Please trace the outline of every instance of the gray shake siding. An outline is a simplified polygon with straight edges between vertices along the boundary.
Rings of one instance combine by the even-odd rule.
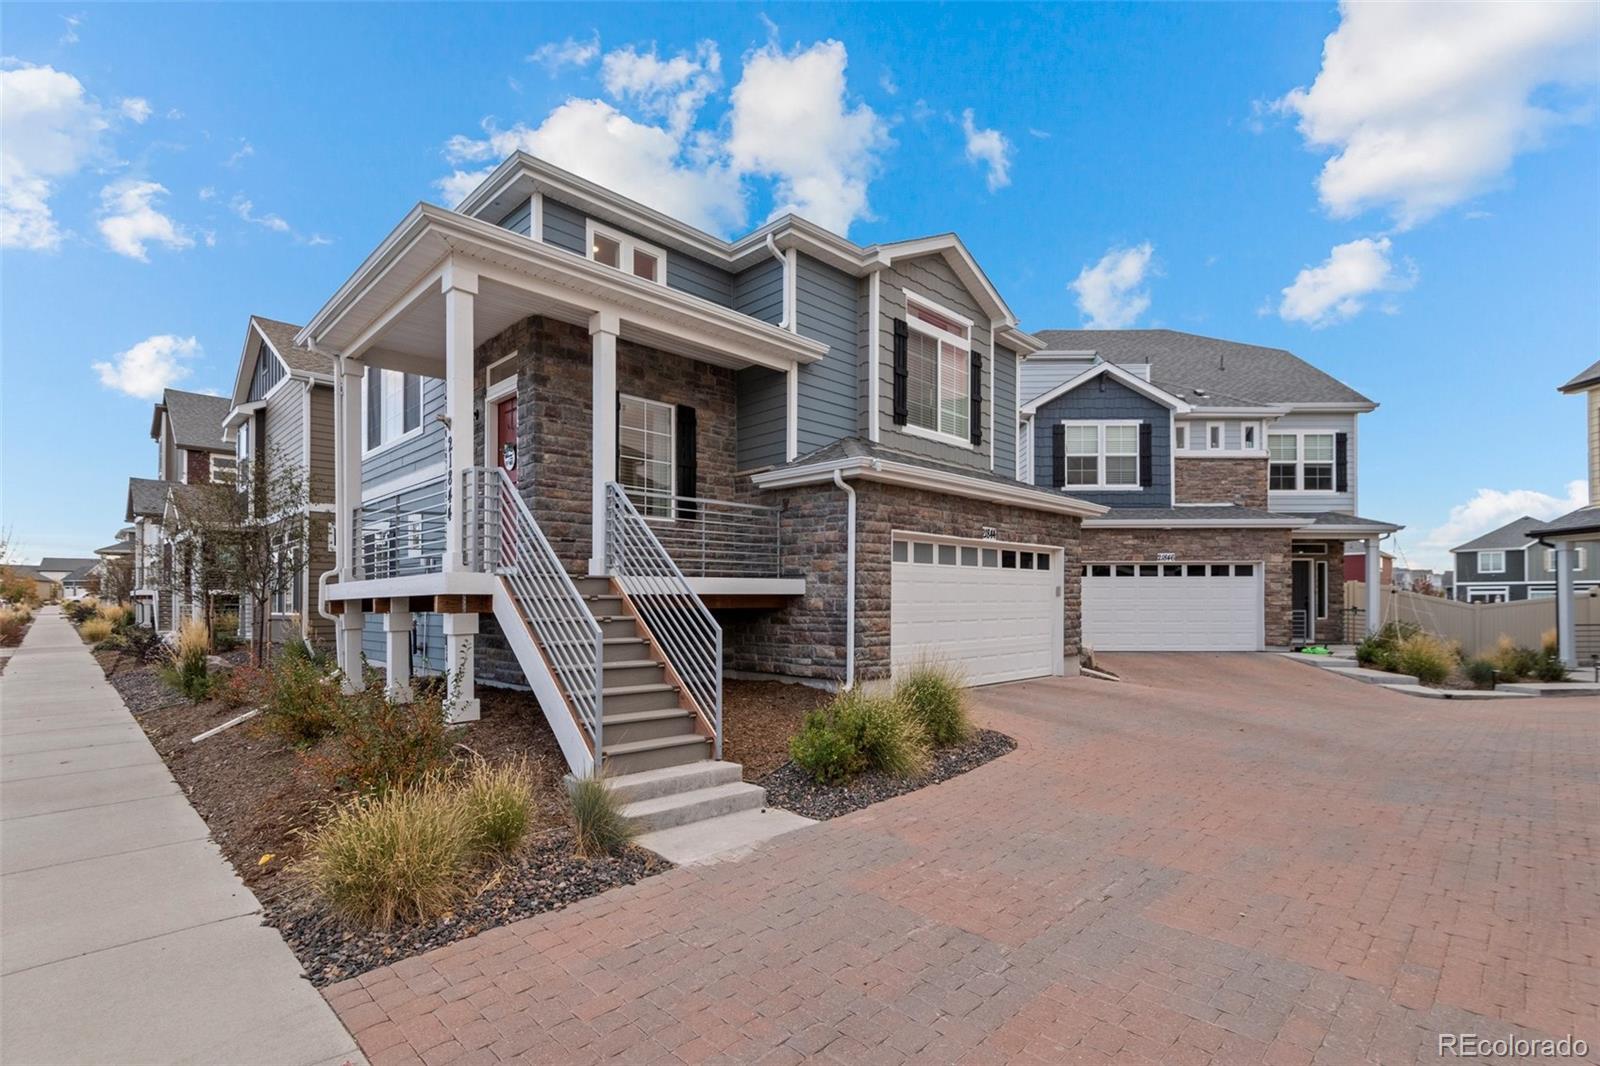
[[[1172,507],[1170,435],[1170,412],[1168,408],[1114,380],[1103,377],[1064,394],[1041,407],[1033,419],[1033,485],[1059,489],[1054,476],[1054,427],[1067,420],[1136,420],[1151,425],[1151,486],[1145,489],[1101,492],[1071,488],[1073,497],[1114,507]]]
[[[1289,414],[1267,427],[1267,434],[1308,431],[1347,434],[1347,471],[1349,492],[1301,493],[1269,492],[1269,509],[1278,512],[1301,513],[1332,511],[1356,513],[1358,446],[1356,431],[1356,415],[1348,413]]]
[[[733,291],[736,277],[731,273],[678,252],[667,251],[666,284],[671,288],[686,292],[726,307],[733,307]]]
[[[312,390],[310,402],[312,414],[309,437],[311,453],[309,459],[311,499],[313,503],[333,503],[335,491],[334,405],[332,387],[318,384]]]
[[[547,197],[542,201],[543,221],[543,241],[581,255],[586,255],[586,219],[581,211]]]
[[[796,256],[797,332],[831,346],[823,360],[799,368],[799,420],[797,434],[798,453],[803,455],[844,438],[854,436],[857,430],[856,401],[858,352],[856,330],[857,282],[853,277],[801,254]]]
[[[282,461],[292,467],[306,469],[306,459],[304,441],[304,385],[296,379],[287,383],[269,397],[266,408],[266,450],[262,456],[271,462]]]
[[[995,351],[993,381],[986,384],[985,398],[985,411],[993,411],[992,428],[992,443],[995,473],[1009,477],[1020,477],[1022,473],[1016,469],[1016,426],[1015,407],[1017,362],[1015,352],[997,345]],[[989,435],[990,427],[985,426],[985,434]]]
[[[993,402],[993,361],[989,346],[990,321],[940,254],[899,261],[880,272],[880,314],[877,331],[878,353],[880,441],[883,445],[952,465],[984,470],[989,468],[987,441],[988,409],[984,414],[985,442],[983,447],[964,447],[904,432],[893,420],[893,320],[906,316],[903,289],[918,294],[973,321],[971,346],[981,353],[984,368],[985,404]],[[1015,418],[1014,399],[998,413],[1004,418]]]
[[[1503,572],[1480,574],[1478,570],[1478,553],[1474,551],[1456,553],[1456,578],[1458,586],[1464,583],[1495,585],[1513,581],[1520,582],[1527,579],[1525,551],[1508,549],[1504,552],[1505,568]],[[1553,582],[1553,575],[1538,571],[1532,576],[1537,579],[1549,576]]]
[[[786,458],[787,383],[785,374],[762,368],[749,368],[736,374],[737,402],[736,425],[738,467],[744,471],[781,464]],[[775,258],[748,268],[734,278],[731,292],[733,309],[775,325],[782,319],[782,266]]]
[[[424,377],[421,382],[421,430],[412,436],[362,458],[362,481],[364,494],[369,495],[374,491],[382,491],[382,483],[413,474],[424,468],[444,463],[445,457],[445,428],[437,419],[445,411],[445,384],[442,378]]]

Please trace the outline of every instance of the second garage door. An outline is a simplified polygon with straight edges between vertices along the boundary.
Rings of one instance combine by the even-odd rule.
[[[924,659],[935,659],[957,667],[969,684],[985,684],[1057,674],[1061,666],[1063,645],[1060,555],[1053,549],[998,545],[993,542],[921,539],[896,535],[891,572],[891,667],[897,674]]]
[[[1089,563],[1085,568],[1082,597],[1084,644],[1097,651],[1251,651],[1263,648],[1263,603],[1260,565],[1252,563]]]

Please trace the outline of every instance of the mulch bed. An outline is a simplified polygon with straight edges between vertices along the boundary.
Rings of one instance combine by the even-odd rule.
[[[672,868],[670,863],[641,848],[629,847],[616,857],[588,860],[575,856],[570,832],[563,827],[538,835],[512,863],[493,872],[483,885],[451,913],[430,924],[374,931],[346,926],[304,894],[287,895],[266,903],[265,924],[277,928],[317,986],[326,985],[525,917],[558,909],[576,901]]]
[[[744,781],[754,781],[789,762],[789,739],[800,730],[805,715],[833,699],[832,693],[809,686],[771,681],[748,681],[726,680],[723,693],[724,715],[723,759],[742,764]]]
[[[878,802],[948,780],[1015,750],[1017,741],[1006,735],[989,729],[978,729],[966,744],[934,750],[929,771],[921,777],[906,779],[893,778],[877,773],[862,774],[844,785],[823,785],[790,760],[754,782],[766,788],[768,805],[785,809],[812,819],[826,820],[856,811]]]

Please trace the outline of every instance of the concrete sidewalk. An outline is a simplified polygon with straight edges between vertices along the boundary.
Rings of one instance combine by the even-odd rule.
[[[0,677],[0,1060],[10,1063],[236,1063],[311,1064],[364,1063],[354,1041],[311,984],[276,931],[259,925],[259,904],[208,837],[208,830],[70,625],[54,608],[44,610]]]

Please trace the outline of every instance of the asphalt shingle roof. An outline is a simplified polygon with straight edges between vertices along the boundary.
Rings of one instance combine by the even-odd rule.
[[[1532,530],[1548,523],[1530,516],[1525,515],[1452,549],[1453,552],[1481,550],[1510,549],[1522,548],[1533,538]]]
[[[153,479],[129,478],[128,499],[125,520],[132,521],[137,516],[149,516],[160,517],[164,513],[168,492],[175,483]]]
[[[290,369],[322,374],[331,374],[334,369],[333,358],[295,345],[294,339],[302,327],[256,315],[251,317],[256,326],[266,337],[273,348]]]
[[[1583,533],[1600,531],[1600,505],[1589,505],[1552,520],[1540,523],[1529,531],[1531,537],[1540,537],[1555,536],[1565,533]]]
[[[1600,382],[1600,361],[1596,361],[1560,387],[1559,392],[1572,392],[1581,390]]]
[[[38,570],[46,572],[62,571],[70,574],[82,568],[98,565],[98,558],[69,557],[45,557],[38,565]]]
[[[223,440],[223,421],[231,409],[231,401],[226,397],[201,394],[169,389],[164,391],[162,403],[171,422],[174,440],[179,447],[210,451],[232,451],[234,446]]]
[[[1150,382],[1198,407],[1209,407],[1288,403],[1372,403],[1369,399],[1291,352],[1164,329],[1140,330],[1039,330],[1034,333],[1051,350],[1093,351],[1099,359],[1116,364],[1150,364]]]
[[[95,554],[100,556],[109,555],[130,555],[134,552],[131,543],[123,541],[117,541],[117,542],[95,549]]]

